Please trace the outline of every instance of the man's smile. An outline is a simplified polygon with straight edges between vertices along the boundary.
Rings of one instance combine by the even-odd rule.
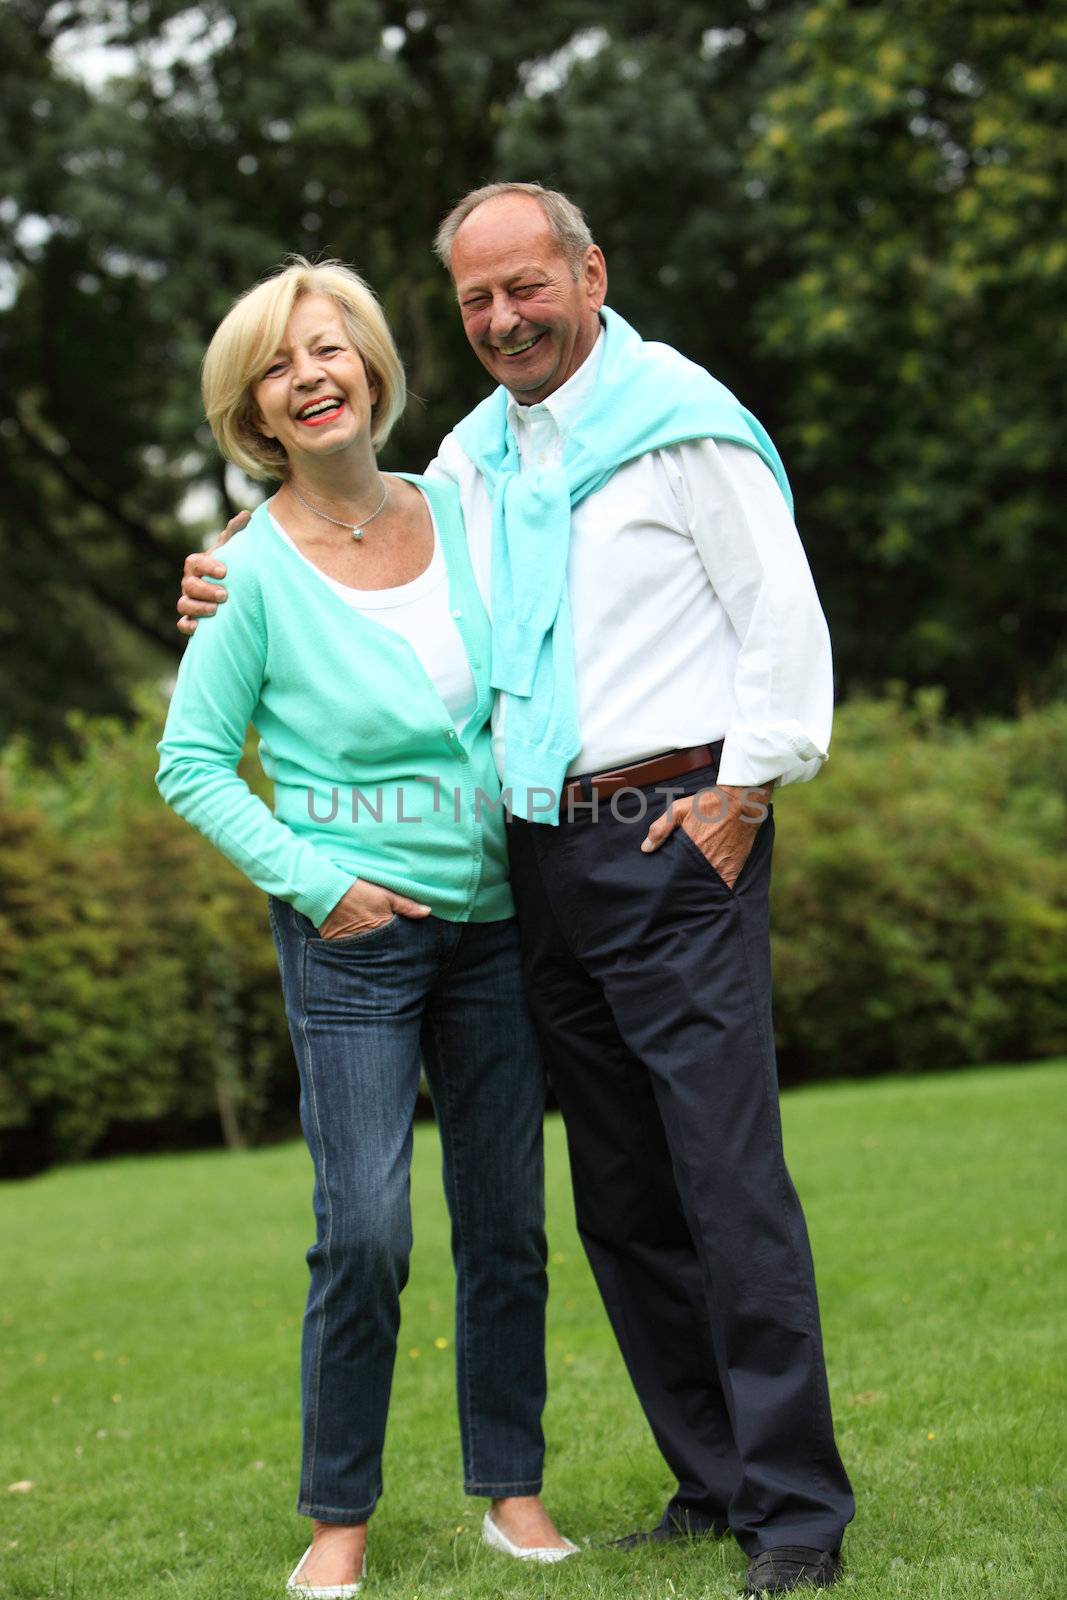
[[[512,358],[525,353],[536,345],[545,335],[545,330],[543,330],[529,339],[520,343],[508,344],[501,344],[496,347],[500,354]]]

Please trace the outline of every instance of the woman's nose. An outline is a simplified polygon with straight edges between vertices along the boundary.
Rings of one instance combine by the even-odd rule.
[[[297,351],[293,358],[293,372],[295,381],[302,386],[315,383],[321,375],[321,364],[309,353],[305,351]]]

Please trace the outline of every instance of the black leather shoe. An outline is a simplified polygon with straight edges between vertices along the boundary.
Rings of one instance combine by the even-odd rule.
[[[768,1550],[760,1554],[750,1563],[743,1592],[744,1596],[758,1596],[791,1592],[805,1584],[818,1588],[827,1588],[836,1583],[842,1574],[842,1564],[837,1553],[808,1548],[787,1546]]]
[[[652,1529],[635,1531],[610,1542],[610,1548],[627,1552],[648,1544],[655,1544],[679,1540],[703,1538],[720,1539],[728,1529],[725,1522],[706,1526],[694,1525],[684,1514],[676,1515],[665,1511],[662,1521]]]

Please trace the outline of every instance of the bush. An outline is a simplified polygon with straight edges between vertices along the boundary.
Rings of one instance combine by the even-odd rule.
[[[15,745],[0,756],[0,1162],[6,1174],[138,1143],[254,1142],[295,1126],[296,1081],[262,895],[159,800],[153,782],[160,711],[154,704],[132,728],[113,721],[74,722],[75,753],[44,773]],[[772,910],[778,1040],[786,1079],[933,1069],[970,1062],[1041,1057],[1067,1049],[1067,858],[1064,853],[1067,776],[1067,704],[967,730],[944,720],[936,693],[907,704],[902,696],[849,704],[839,714],[831,763],[817,781],[782,792]],[[263,784],[253,759],[249,781]]]
[[[939,694],[928,690],[909,706],[902,697],[850,703],[839,712],[831,761],[816,782],[788,789],[780,796],[772,913],[775,948],[775,1014],[783,1076],[845,1076],[1041,1057],[1063,1051],[1067,1040],[1067,865],[1064,853],[1067,782],[1067,705],[1058,704],[1010,723],[990,723],[966,729],[944,722]]]
[[[0,764],[0,1158],[5,1172],[88,1155],[105,1142],[130,1142],[147,1123],[165,1143],[207,1134],[237,1145],[260,1138],[280,1106],[292,1113],[294,1073],[262,895],[160,802],[153,783],[158,713],[128,728],[114,721],[75,723],[77,751],[48,775],[32,770],[21,747],[9,749]]]

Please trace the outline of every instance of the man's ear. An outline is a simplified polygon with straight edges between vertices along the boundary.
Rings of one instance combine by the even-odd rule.
[[[588,295],[589,303],[592,309],[599,311],[605,302],[607,295],[607,269],[604,254],[598,246],[592,245],[587,249],[582,268],[582,279]]]

